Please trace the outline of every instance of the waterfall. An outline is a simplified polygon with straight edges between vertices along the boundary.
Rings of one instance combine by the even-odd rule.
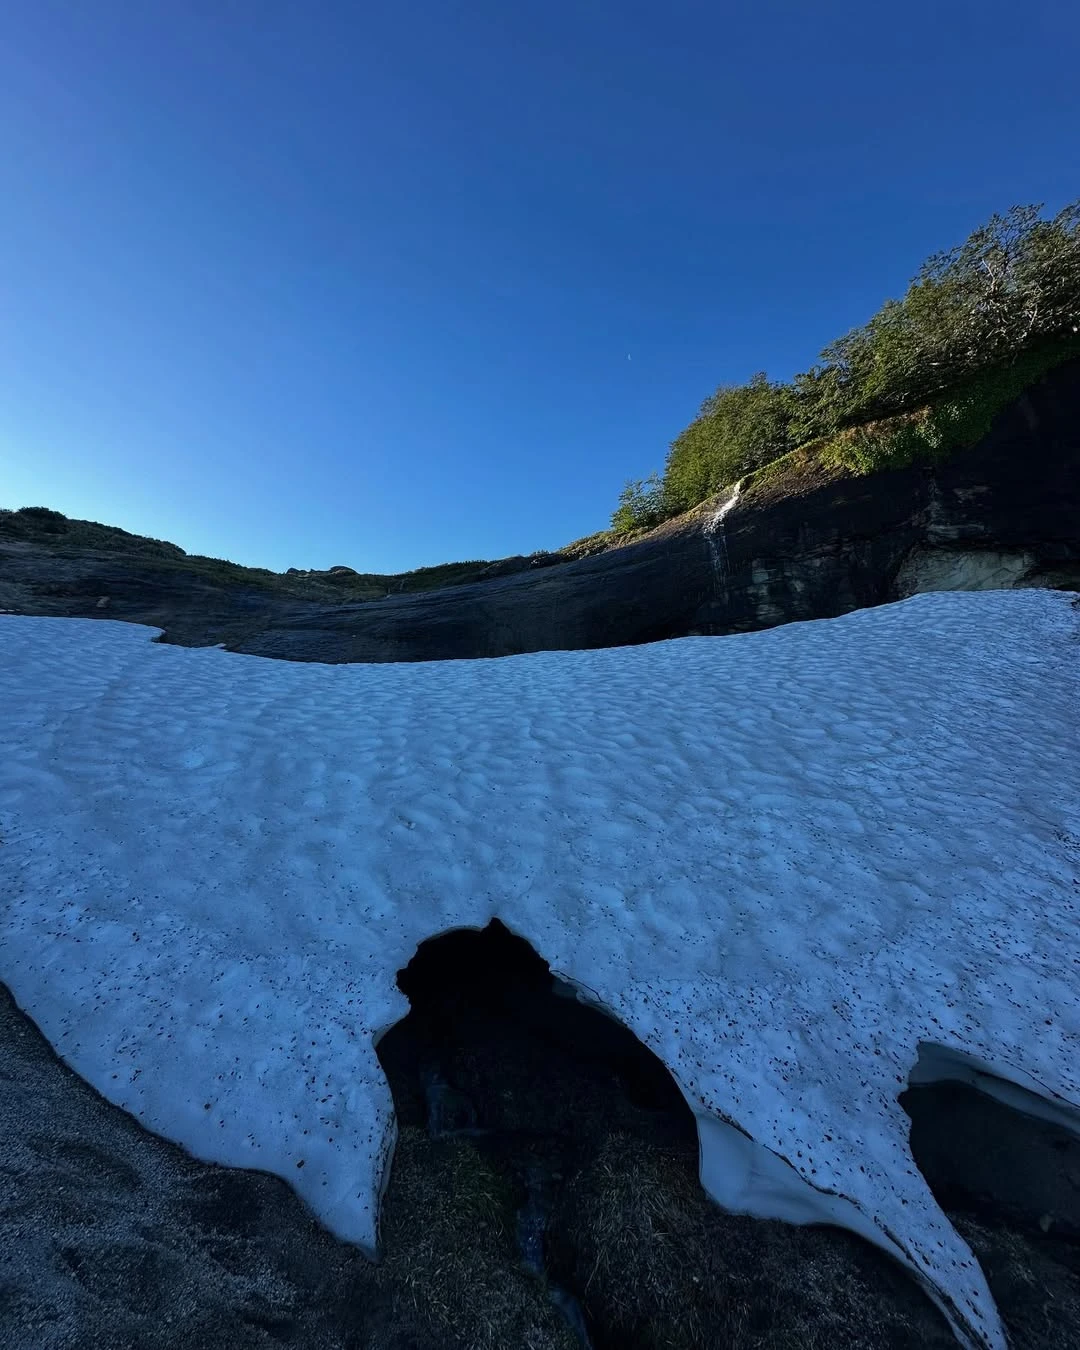
[[[705,525],[703,532],[709,551],[712,568],[718,591],[726,585],[730,572],[725,523],[726,518],[738,502],[742,481],[740,479],[734,486],[731,496],[719,507]]]

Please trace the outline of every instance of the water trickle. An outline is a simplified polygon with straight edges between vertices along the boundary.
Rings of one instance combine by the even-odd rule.
[[[718,596],[725,589],[730,575],[730,568],[725,521],[739,500],[742,480],[735,484],[731,495],[715,512],[705,524],[703,531],[709,553]]]

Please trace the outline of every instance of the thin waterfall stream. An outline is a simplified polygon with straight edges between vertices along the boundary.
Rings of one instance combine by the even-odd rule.
[[[734,486],[731,496],[718,508],[705,524],[703,534],[708,548],[718,594],[726,587],[730,574],[730,570],[725,521],[738,502],[743,480],[739,480]]]

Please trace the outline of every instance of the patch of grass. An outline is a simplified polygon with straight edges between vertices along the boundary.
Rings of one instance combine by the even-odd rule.
[[[24,507],[16,510],[0,510],[0,537],[32,542],[44,539],[54,546],[113,551],[168,558],[184,558],[184,550],[168,542],[132,534],[120,528],[69,517],[45,507]]]
[[[466,1140],[431,1141],[420,1127],[401,1128],[383,1213],[382,1233],[385,1255],[379,1272],[395,1296],[395,1330],[404,1334],[412,1327],[448,1350],[505,1350],[510,1346],[546,1350],[576,1350],[575,1339],[548,1297],[545,1286],[523,1269],[515,1238],[514,1196],[498,1169]]]
[[[391,593],[409,593],[437,589],[468,583],[482,578],[480,574],[498,569],[499,563],[491,560],[467,560],[418,568],[391,578],[386,578]]]
[[[1024,353],[1011,363],[980,372],[923,407],[841,431],[821,448],[822,461],[861,475],[922,463],[933,463],[978,443],[990,430],[996,417],[1049,370],[1080,354],[1080,338],[1070,337]]]
[[[955,1340],[945,1321],[910,1277],[885,1255],[849,1234],[824,1228],[804,1228],[728,1214],[710,1203],[696,1180],[696,1154],[661,1149],[625,1132],[612,1132],[596,1159],[568,1184],[552,1224],[554,1275],[575,1291],[607,1343],[634,1350],[826,1350],[915,1345],[954,1350]]]
[[[621,542],[612,530],[603,530],[580,538],[564,546],[558,552],[565,558],[571,561],[590,556],[603,552],[614,543]]]
[[[822,439],[802,446],[772,461],[746,476],[742,483],[741,499],[748,500],[752,497],[760,501],[800,495],[816,488],[837,475],[838,466],[824,458],[823,452],[827,443]]]

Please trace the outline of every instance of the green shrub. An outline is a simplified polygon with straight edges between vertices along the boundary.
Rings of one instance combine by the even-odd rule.
[[[1080,337],[1072,337],[1061,341],[1043,344],[1012,361],[974,375],[923,408],[841,431],[822,450],[824,462],[838,464],[860,474],[936,460],[974,445],[989,432],[997,415],[1049,370],[1080,353]]]
[[[636,529],[651,528],[673,513],[668,509],[664,484],[657,474],[653,473],[645,480],[629,480],[624,486],[619,499],[619,504],[611,519],[611,527],[615,534],[620,535]]]
[[[48,535],[58,535],[66,533],[69,527],[69,520],[64,514],[46,507],[38,506],[21,507],[12,514],[33,532],[38,532]]]
[[[746,385],[721,387],[704,404],[698,418],[672,443],[665,467],[662,489],[668,514],[689,509],[750,472],[793,448],[791,433],[791,397],[788,387],[770,382],[764,373],[757,373]]]

